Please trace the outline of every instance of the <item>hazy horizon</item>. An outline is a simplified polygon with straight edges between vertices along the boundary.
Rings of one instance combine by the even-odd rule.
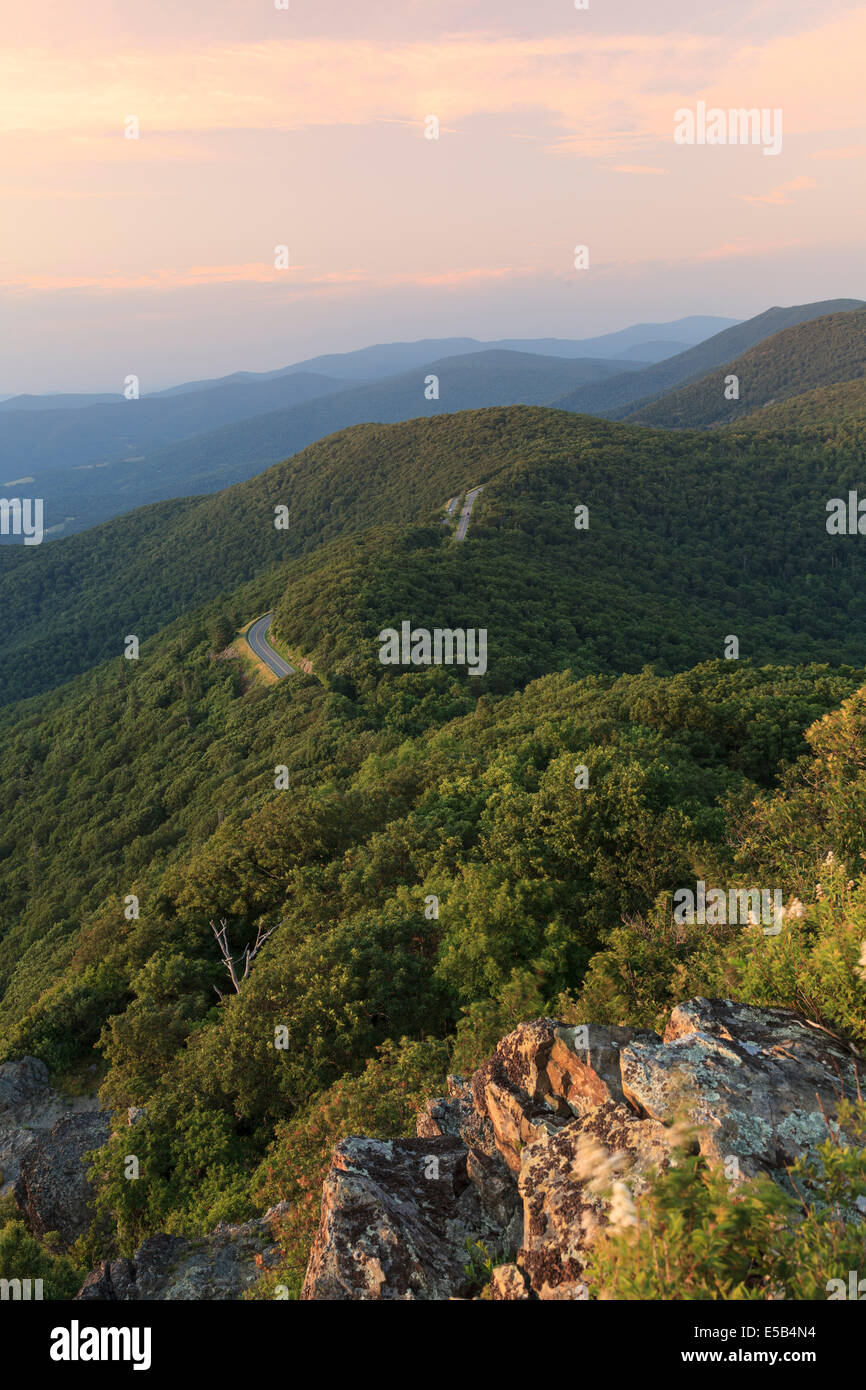
[[[222,378],[234,374],[265,374],[322,357],[342,355],[369,348],[412,345],[426,341],[422,336],[366,341],[361,334],[358,342],[346,347],[328,348],[297,358],[269,362],[253,367],[244,362],[228,367],[225,371],[204,373],[183,371],[163,381],[152,381],[141,391],[142,396],[212,377]],[[631,329],[664,328],[691,318],[718,318],[731,324],[744,321],[743,316],[703,314],[697,311],[668,320],[639,320],[618,323],[614,326],[580,336],[590,338],[601,338]],[[481,347],[494,346],[500,342],[519,338],[529,342],[534,341],[579,339],[574,335],[543,333],[532,335],[505,332],[493,339],[485,339],[476,334],[467,332],[437,335],[430,340],[436,342],[463,339],[478,341]],[[36,392],[0,390],[0,401],[23,395],[51,396],[68,393],[71,389],[64,383],[41,387]],[[104,384],[79,389],[72,394],[116,394],[121,398],[122,392],[114,379]],[[635,369],[646,364],[642,361],[634,360]],[[707,336],[712,336],[725,325],[721,325]]]

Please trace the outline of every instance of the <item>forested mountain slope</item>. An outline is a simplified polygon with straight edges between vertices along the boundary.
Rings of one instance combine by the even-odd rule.
[[[669,428],[710,428],[725,425],[777,406],[815,389],[862,380],[866,372],[866,308],[856,311],[829,315],[782,331],[697,381],[629,414],[630,421]],[[738,399],[726,399],[726,378],[737,377]],[[825,403],[825,412],[841,418],[835,411],[837,396]]]
[[[853,299],[826,301],[784,308],[774,307],[755,317],[719,333],[683,353],[636,373],[623,375],[599,386],[581,387],[554,403],[562,408],[614,418],[622,418],[644,404],[682,384],[697,380],[713,369],[723,365],[763,340],[791,326],[824,316],[864,308],[863,301]]]
[[[758,659],[856,659],[861,621],[857,608],[861,572],[854,549],[826,532],[825,501],[859,485],[865,426],[857,422],[836,429],[829,445],[819,436],[781,443],[771,434],[670,434],[528,406],[348,430],[219,495],[152,507],[50,547],[18,550],[0,585],[5,622],[0,687],[6,701],[50,687],[121,649],[127,633],[146,638],[172,617],[288,559],[376,525],[433,526],[434,545],[423,531],[419,543],[432,585],[491,579],[482,599],[500,609],[513,583],[564,603],[561,618],[539,617],[542,631],[563,622],[566,651],[584,660],[590,652],[615,669],[630,668],[629,652],[677,668],[720,653],[724,636],[733,632]],[[483,559],[475,570],[448,544],[440,521],[447,498],[484,483],[467,542],[483,544]],[[317,646],[314,622],[291,639],[312,649]],[[589,530],[574,529],[577,505],[589,507]],[[844,624],[831,624],[829,615],[840,601],[851,611]],[[289,530],[274,528],[277,506],[289,506]],[[685,625],[672,616],[680,603],[696,616]],[[312,586],[333,582],[325,565]],[[346,612],[353,611],[363,589],[348,595]],[[343,610],[322,609],[326,626]],[[337,633],[329,655],[347,646]]]
[[[310,676],[257,687],[229,656],[216,660],[203,629],[218,606],[144,644],[139,662],[118,661],[1,717],[3,842],[0,846],[0,1056],[36,1055],[68,1084],[97,1058],[106,1105],[146,1105],[147,1121],[135,1133],[141,1180],[123,1178],[129,1131],[121,1130],[98,1160],[98,1208],[104,1223],[80,1257],[131,1250],[143,1236],[163,1230],[195,1234],[288,1197],[299,1205],[283,1237],[290,1285],[299,1285],[317,1207],[316,1178],[340,1132],[391,1132],[411,1123],[413,1097],[437,1089],[446,1071],[476,1065],[495,1038],[522,1017],[573,1009],[584,984],[613,1020],[653,1014],[686,979],[698,991],[740,978],[736,937],[705,930],[686,939],[666,935],[659,897],[702,875],[716,882],[765,881],[774,852],[785,860],[778,877],[788,897],[814,869],[813,851],[796,840],[804,865],[766,838],[773,810],[748,810],[786,763],[807,752],[802,730],[854,693],[866,672],[714,662],[672,677],[551,674],[501,699],[449,671],[383,671],[376,686],[350,697]],[[229,988],[209,923],[225,920],[233,950],[276,927],[238,995]],[[832,844],[856,854],[864,836],[836,820]],[[246,607],[271,597],[262,578],[237,597]],[[629,962],[637,960],[640,981],[633,999]],[[576,790],[574,772],[589,769],[588,788]],[[758,935],[750,959],[760,960],[767,942]],[[278,768],[286,768],[287,790],[274,789]],[[514,632],[525,660],[527,632]]]
[[[518,1020],[543,1015],[653,1027],[679,997],[702,994],[808,1008],[809,1018],[865,1041],[856,962],[866,931],[866,896],[856,877],[866,845],[863,821],[866,576],[854,538],[827,535],[825,500],[859,485],[865,426],[857,420],[802,434],[756,430],[670,433],[531,406],[351,429],[216,497],[164,504],[11,563],[3,611],[30,604],[11,671],[33,682],[54,648],[83,666],[92,656],[69,645],[62,620],[93,630],[114,655],[60,687],[0,710],[0,1057],[36,1056],[73,1090],[95,1064],[108,1108],[146,1107],[134,1137],[140,1180],[125,1178],[130,1129],[117,1124],[94,1169],[97,1221],[69,1257],[85,1268],[160,1231],[195,1235],[287,1201],[279,1268],[262,1277],[262,1298],[278,1278],[297,1293],[318,1212],[318,1184],[336,1139],[345,1133],[396,1134],[412,1128],[415,1102],[440,1090],[446,1072],[472,1070]],[[696,880],[732,887],[770,885],[798,907],[777,939],[738,923],[685,930],[670,918],[672,894]],[[486,671],[382,664],[381,630],[410,626],[486,629]],[[275,613],[275,640],[312,662],[312,672],[265,687],[225,633],[267,610]],[[233,953],[271,932],[237,993],[222,966],[211,924],[224,923]],[[463,543],[442,522],[445,500],[483,482]],[[125,633],[144,637],[137,661],[121,656]],[[289,531],[273,528],[277,505],[290,507]],[[719,660],[734,635],[741,659]]]
[[[603,359],[577,359],[494,349],[432,361],[392,377],[359,386],[319,376],[289,374],[251,385],[243,381],[192,392],[150,397],[94,409],[0,415],[0,447],[4,434],[16,436],[7,464],[22,473],[20,460],[26,459],[29,490],[44,498],[44,522],[52,541],[139,506],[171,498],[209,492],[248,479],[279,460],[340,429],[364,422],[393,422],[497,405],[546,403],[575,384],[603,380],[620,372],[623,365]],[[95,419],[109,422],[95,455],[90,449],[87,422]],[[161,428],[149,447],[145,437],[148,426]],[[28,439],[28,428],[40,427],[35,441]],[[238,400],[248,400],[248,409],[240,409]]]
[[[866,419],[866,375],[857,379],[815,388],[772,405],[765,406],[737,419],[735,429],[753,429],[776,432],[786,429],[798,432],[819,430],[827,441],[838,428],[844,435],[853,423]]]

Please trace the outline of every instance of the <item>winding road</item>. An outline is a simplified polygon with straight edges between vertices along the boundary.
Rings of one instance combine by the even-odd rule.
[[[458,524],[455,535],[455,540],[460,543],[465,537],[473,505],[477,497],[484,485],[481,485],[466,493],[466,499],[464,505]]]
[[[267,634],[273,621],[273,613],[269,612],[253,622],[246,633],[246,640],[253,653],[280,679],[287,675],[295,673],[295,669],[276,652],[267,640]],[[455,533],[455,540],[459,542],[465,538],[473,505],[478,495],[483,489],[483,484],[466,493],[465,501]],[[453,514],[459,500],[459,496],[450,498],[446,512],[446,517]]]
[[[254,653],[279,679],[296,671],[270,645],[267,639],[267,633],[273,621],[273,613],[268,613],[252,623],[246,634],[246,640]]]

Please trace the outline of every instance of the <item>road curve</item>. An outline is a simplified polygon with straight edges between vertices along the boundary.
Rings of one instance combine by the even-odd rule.
[[[483,484],[466,493],[466,498],[455,535],[455,541],[461,542],[465,537],[473,505],[478,495],[483,488]]]
[[[252,624],[246,633],[246,639],[250,647],[255,654],[279,679],[294,672],[295,668],[291,667],[270,645],[266,635],[273,621],[273,613],[267,613]]]

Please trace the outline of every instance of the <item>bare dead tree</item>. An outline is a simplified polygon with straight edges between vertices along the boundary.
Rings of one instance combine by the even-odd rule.
[[[252,948],[248,943],[242,954],[236,958],[232,957],[227,935],[227,921],[222,917],[218,929],[211,918],[210,925],[219,947],[222,961],[229,975],[236,993],[240,993],[241,985],[247,978],[250,972],[251,963],[265,942],[283,923],[278,923],[268,931],[263,931],[262,927],[258,926],[256,939]],[[237,969],[243,963],[243,972],[239,980]],[[224,994],[214,985],[217,994],[221,1001]]]

